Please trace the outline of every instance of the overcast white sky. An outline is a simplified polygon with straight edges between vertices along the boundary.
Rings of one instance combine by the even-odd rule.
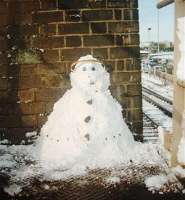
[[[157,15],[158,9],[156,8],[157,0],[139,0],[139,7],[140,27],[140,33],[141,43],[146,42],[150,39],[150,41],[157,41],[157,31],[158,24]],[[160,33],[159,36],[159,40],[162,41],[173,41],[174,39],[174,4],[172,4],[159,10],[160,21],[159,26]],[[151,30],[149,35],[147,30],[150,26]]]

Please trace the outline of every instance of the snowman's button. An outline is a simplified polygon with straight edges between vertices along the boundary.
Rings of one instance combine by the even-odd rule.
[[[95,84],[92,80],[90,83],[90,85],[94,85]]]
[[[93,99],[89,100],[88,99],[87,104],[92,105],[93,100],[92,102],[92,100]]]
[[[84,137],[89,141],[90,139],[90,135],[88,134],[87,133]]]
[[[92,67],[91,70],[94,71],[95,71],[95,67]]]
[[[91,119],[91,116],[87,116],[84,120],[87,124]]]

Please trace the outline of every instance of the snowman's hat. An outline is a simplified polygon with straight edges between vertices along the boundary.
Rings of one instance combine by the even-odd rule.
[[[95,58],[91,55],[87,55],[82,57],[81,57],[75,62],[71,65],[71,69],[74,69],[77,64],[82,63],[82,64],[85,63],[98,63],[102,65],[104,65],[103,62],[100,61]]]

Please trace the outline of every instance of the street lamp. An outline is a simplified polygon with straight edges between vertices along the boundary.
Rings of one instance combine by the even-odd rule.
[[[147,30],[148,32],[148,48],[150,45],[150,31],[152,30],[150,26]],[[150,51],[150,48],[149,49]]]

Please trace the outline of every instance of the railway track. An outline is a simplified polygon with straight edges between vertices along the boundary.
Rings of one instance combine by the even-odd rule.
[[[162,120],[164,123],[164,119],[166,119],[165,115],[169,120],[172,116],[173,103],[171,99],[165,97],[160,94],[159,94],[152,90],[145,87],[143,87],[142,90],[142,94],[144,102],[148,102],[146,103],[148,104],[145,103],[143,117],[143,134],[144,142],[154,142],[154,143],[158,141],[158,127],[162,125],[161,122]],[[147,105],[147,109],[145,106]],[[149,105],[152,104],[152,106]],[[156,110],[160,109],[159,110],[159,111]]]
[[[146,113],[143,113],[143,141],[146,142],[151,142],[156,143],[158,140],[158,124],[151,119]]]
[[[157,107],[167,115],[167,116],[172,117],[172,113],[173,107],[172,108],[173,103],[172,100],[169,99],[151,90],[147,88],[143,87],[142,95],[145,100],[150,103],[156,106]]]

